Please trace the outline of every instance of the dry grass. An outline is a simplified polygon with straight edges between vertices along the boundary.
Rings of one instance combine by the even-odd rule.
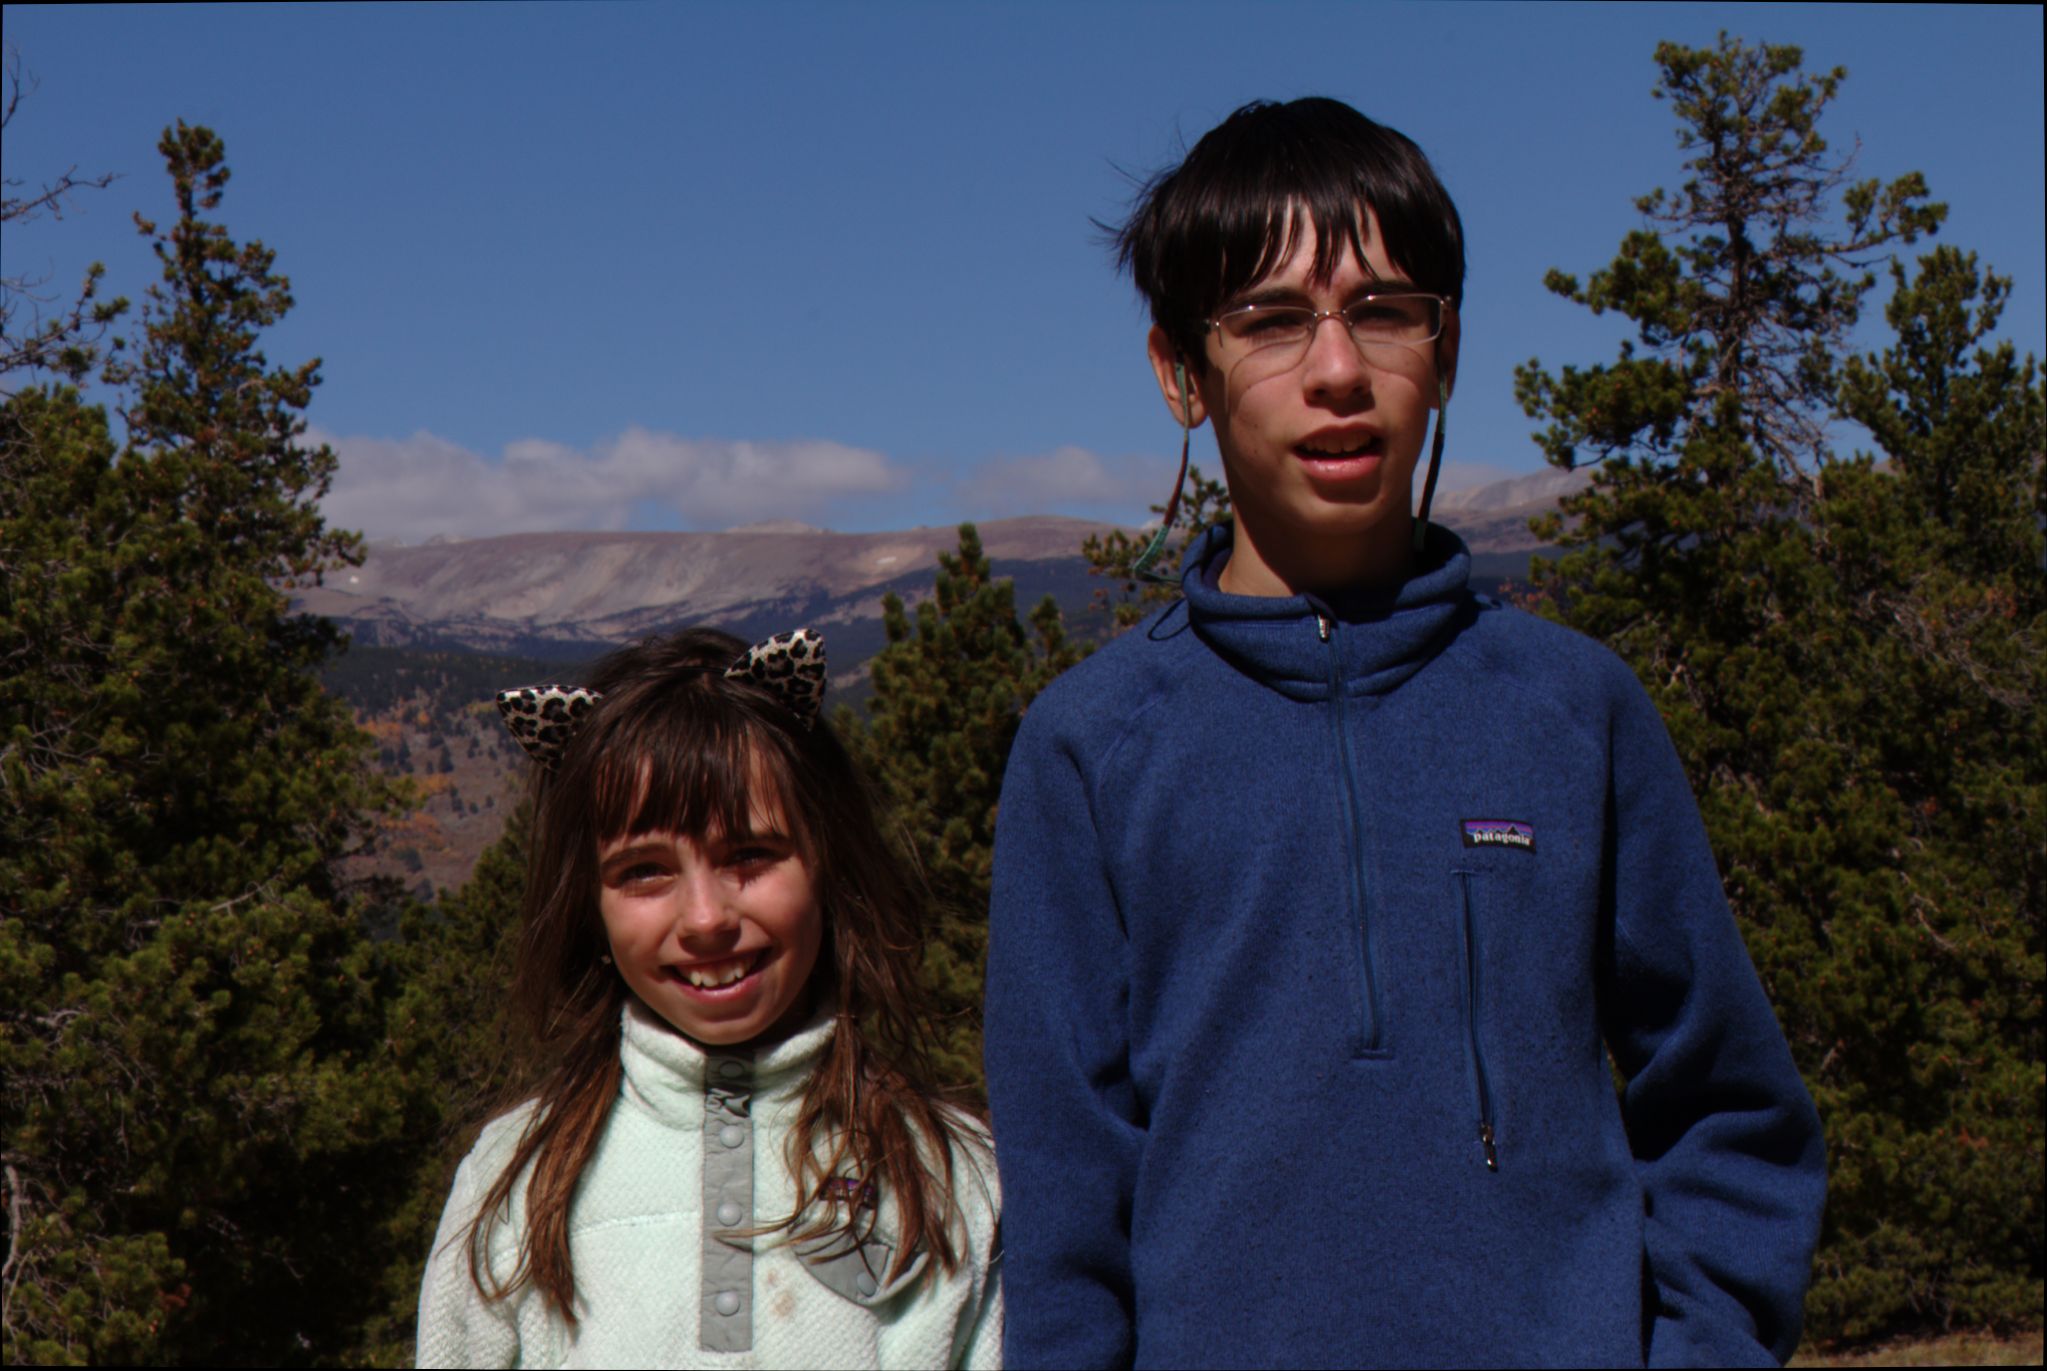
[[[1991,1366],[2043,1365],[2043,1333],[2039,1330],[2004,1337],[1983,1333],[1958,1333],[1931,1339],[1903,1340],[1850,1353],[1824,1354],[1802,1348],[1789,1364],[1795,1367]]]

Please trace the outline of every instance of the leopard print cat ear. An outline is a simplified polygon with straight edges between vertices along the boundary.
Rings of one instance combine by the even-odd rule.
[[[726,677],[764,688],[779,698],[808,728],[814,725],[820,714],[827,683],[824,637],[812,630],[805,628],[774,635],[751,648],[725,672]]]
[[[823,637],[811,629],[800,629],[775,635],[751,648],[723,674],[728,678],[765,689],[782,701],[808,727],[813,726],[820,713],[826,686],[826,661]],[[554,769],[582,721],[602,697],[599,692],[580,688],[550,685],[499,691],[495,700],[512,736],[531,757],[549,771]]]
[[[548,770],[553,770],[582,720],[601,698],[600,693],[580,688],[550,685],[499,691],[495,700],[512,736],[530,756]]]

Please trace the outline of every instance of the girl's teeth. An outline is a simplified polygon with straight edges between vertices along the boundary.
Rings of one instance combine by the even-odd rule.
[[[738,981],[750,972],[753,958],[743,957],[722,962],[691,967],[686,970],[685,976],[692,985],[701,988],[716,988]]]

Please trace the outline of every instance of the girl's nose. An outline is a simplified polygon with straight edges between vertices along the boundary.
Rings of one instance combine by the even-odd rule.
[[[737,927],[738,917],[728,897],[729,893],[709,863],[698,863],[685,873],[678,885],[677,925],[679,933],[686,939],[715,937]]]

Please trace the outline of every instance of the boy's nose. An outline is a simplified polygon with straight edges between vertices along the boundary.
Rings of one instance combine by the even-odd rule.
[[[1325,395],[1368,394],[1370,389],[1369,368],[1345,321],[1339,317],[1325,317],[1317,322],[1301,365],[1303,386],[1310,394]]]

